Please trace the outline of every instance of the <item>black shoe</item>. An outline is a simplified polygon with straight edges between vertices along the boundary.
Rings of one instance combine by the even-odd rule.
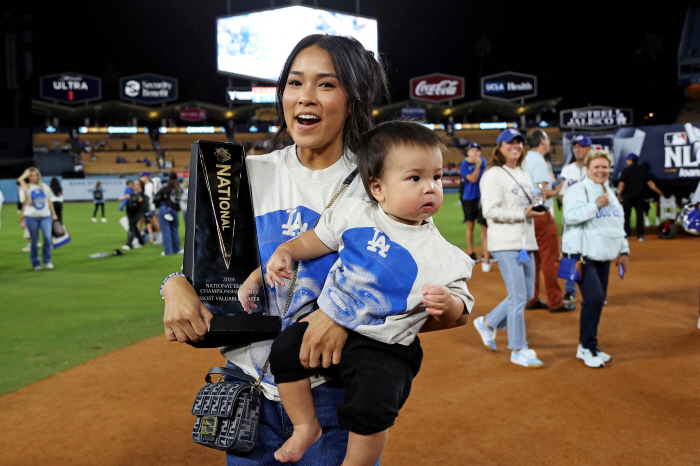
[[[474,252],[470,254],[469,253],[469,257],[475,262],[473,263],[478,263],[479,261],[475,253]]]
[[[575,299],[576,297],[575,293],[571,292],[566,292],[563,297],[563,300],[565,304],[575,303]]]
[[[527,305],[525,309],[528,310],[539,310],[548,309],[548,307],[546,303],[541,300],[537,300],[534,304],[530,305]]]
[[[569,312],[575,310],[576,306],[572,303],[573,304],[564,304],[560,307],[556,309],[550,309],[548,310],[552,313],[558,313]]]

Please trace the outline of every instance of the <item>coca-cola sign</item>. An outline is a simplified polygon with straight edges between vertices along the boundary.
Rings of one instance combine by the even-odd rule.
[[[206,119],[206,112],[204,109],[192,108],[187,108],[180,111],[180,119],[186,121],[190,121],[192,122],[204,120]]]
[[[437,73],[417,77],[410,79],[411,99],[428,101],[435,103],[459,99],[464,97],[464,78],[455,76]]]

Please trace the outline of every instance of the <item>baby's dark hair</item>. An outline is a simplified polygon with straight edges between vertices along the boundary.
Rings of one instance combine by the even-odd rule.
[[[405,120],[394,120],[382,123],[367,132],[363,133],[355,150],[357,167],[365,189],[370,199],[374,200],[370,187],[371,179],[380,179],[384,172],[384,162],[391,150],[400,147],[411,147],[434,148],[439,149],[444,158],[448,152],[446,138],[419,123]]]

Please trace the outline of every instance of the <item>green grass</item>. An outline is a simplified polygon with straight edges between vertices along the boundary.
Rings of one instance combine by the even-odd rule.
[[[88,255],[100,252],[110,253],[125,243],[126,233],[117,221],[123,214],[118,211],[116,202],[106,204],[108,223],[91,223],[92,203],[64,203],[64,222],[72,238],[71,242],[53,251],[54,270],[32,271],[28,253],[20,251],[26,245],[14,204],[5,204],[1,212],[2,224],[0,231],[0,312],[3,322],[0,332],[0,394],[6,393],[96,357],[162,332],[163,304],[158,292],[161,281],[169,273],[180,271],[183,255],[161,256],[162,247],[148,244],[142,249],[124,252],[122,256],[91,259]],[[181,222],[181,237],[185,234]]]
[[[125,252],[123,256],[92,259],[88,255],[100,252],[110,253],[125,243],[126,233],[117,221],[121,215],[116,202],[106,204],[108,223],[91,223],[93,203],[68,203],[64,205],[64,221],[72,237],[72,242],[53,251],[55,270],[36,272],[31,270],[29,254],[20,250],[27,244],[18,225],[18,217],[14,204],[5,204],[1,212],[0,247],[0,313],[3,323],[0,329],[0,394],[4,394],[96,357],[161,333],[163,304],[158,292],[161,281],[167,274],[181,270],[182,255],[161,257],[162,247],[148,244],[142,249]],[[446,194],[442,209],[435,217],[435,222],[445,238],[460,248],[466,248],[465,225],[461,224],[462,218],[461,206],[456,205],[458,194]],[[480,247],[480,227],[476,224],[474,237],[476,247]],[[184,226],[181,221],[180,234],[184,237]],[[559,223],[561,215],[557,209],[556,216]]]

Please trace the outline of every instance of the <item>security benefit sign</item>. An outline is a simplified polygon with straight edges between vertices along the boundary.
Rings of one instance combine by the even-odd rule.
[[[196,141],[192,147],[190,167],[190,187],[187,212],[183,271],[204,304],[214,316],[210,329],[204,339],[191,345],[198,347],[216,347],[273,338],[280,329],[279,317],[271,316],[264,285],[247,296],[255,306],[248,315],[239,300],[239,288],[253,271],[260,267],[260,260],[250,187],[247,174],[244,149],[240,144],[208,141]]]
[[[627,108],[619,108],[596,106],[587,107],[565,110],[560,111],[560,126],[573,129],[604,130],[618,128],[624,126],[630,126],[633,122],[632,110]]]
[[[101,99],[101,81],[99,78],[72,72],[66,72],[66,73],[44,76],[40,78],[40,94],[41,98],[52,101],[70,104],[84,103]]]
[[[537,76],[513,72],[504,72],[497,74],[486,76],[481,78],[481,96],[484,98],[509,101],[514,101],[537,96]]]
[[[151,105],[176,100],[178,99],[178,79],[153,74],[141,74],[120,79],[120,99],[132,102]]]
[[[700,178],[700,123],[688,123],[684,124],[646,126],[637,128],[624,128],[616,130],[614,138],[614,151],[619,161],[624,161],[629,153],[633,153],[639,156],[638,163],[649,171],[651,175],[659,179],[672,180],[685,180],[694,179],[693,187]],[[626,164],[617,162],[615,169],[616,178]]]

